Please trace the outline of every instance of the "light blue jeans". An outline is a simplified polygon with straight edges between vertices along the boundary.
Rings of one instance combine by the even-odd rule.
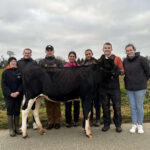
[[[132,91],[126,90],[127,92],[130,104],[130,109],[132,121],[132,124],[136,124],[139,123],[137,124],[142,125],[143,121],[144,113],[143,104],[146,91],[146,89],[142,90]]]

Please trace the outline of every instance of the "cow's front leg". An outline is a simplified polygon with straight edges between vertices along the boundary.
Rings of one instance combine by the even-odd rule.
[[[86,135],[87,137],[92,138],[92,134],[90,128],[89,117],[89,113],[88,115],[88,119],[85,120],[85,129]]]
[[[22,136],[23,138],[27,138],[28,137],[27,130],[27,124],[26,124],[29,111],[28,109],[24,109],[26,110],[22,110],[22,127],[21,128],[22,132]]]
[[[23,107],[22,112],[22,136],[23,138],[27,138],[28,137],[27,130],[27,125],[26,124],[28,115],[31,108],[35,100],[34,99],[30,99],[29,102],[25,103],[27,104],[27,108]]]
[[[42,135],[45,135],[46,133],[42,126],[42,125],[39,118],[39,110],[41,102],[41,98],[43,97],[39,97],[36,101],[35,110],[34,108],[33,114],[37,125],[39,130],[40,130],[40,134]]]
[[[90,128],[89,120],[90,116],[91,105],[91,101],[89,100],[92,100],[87,97],[85,100],[83,97],[82,101],[82,105],[83,111],[85,122],[85,128],[84,126],[85,132],[87,137],[92,138],[92,134]]]

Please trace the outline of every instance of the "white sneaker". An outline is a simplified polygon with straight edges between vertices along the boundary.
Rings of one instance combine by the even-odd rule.
[[[34,121],[33,126],[34,131],[35,130],[39,128],[38,127],[36,123]]]
[[[130,133],[135,133],[137,129],[137,125],[133,124],[132,123],[132,128],[130,129]]]
[[[138,125],[138,133],[143,134],[144,133],[143,126],[142,125]]]

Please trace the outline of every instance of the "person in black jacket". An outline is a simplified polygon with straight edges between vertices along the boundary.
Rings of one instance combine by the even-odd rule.
[[[144,133],[143,126],[142,126],[144,114],[143,105],[145,95],[147,86],[147,82],[150,77],[150,67],[146,58],[142,56],[141,57],[139,52],[136,52],[136,49],[133,44],[129,44],[125,47],[127,56],[124,60],[123,63],[125,70],[125,76],[124,80],[125,84],[125,88],[127,92],[130,104],[130,109],[132,121],[132,127],[130,130],[131,133],[135,133],[137,129],[138,131],[138,133]]]
[[[48,130],[53,128],[58,129],[62,126],[60,126],[61,112],[60,107],[60,103],[53,102],[45,99],[45,103],[47,115],[48,123],[46,130],[47,128]],[[41,67],[46,69],[50,67],[63,67],[62,61],[58,59],[55,58],[54,54],[55,50],[54,52],[54,47],[51,45],[47,45],[45,49],[46,57],[39,62],[39,64]]]
[[[17,67],[17,62],[15,57],[10,57],[8,60],[9,66],[7,66],[2,74],[2,85],[1,85],[5,101],[7,110],[8,121],[8,125],[10,134],[10,136],[15,136],[17,134],[21,134],[21,131],[19,129],[19,118],[21,103],[23,98],[22,89],[22,84],[21,75],[18,68]]]
[[[36,61],[31,58],[32,52],[32,50],[28,48],[26,48],[25,50],[24,48],[23,54],[23,58],[22,58],[17,62],[18,66],[19,69],[22,74],[23,74],[23,72],[28,70],[34,66],[38,65],[37,64]],[[34,115],[33,118],[33,129],[37,129],[38,128],[36,122],[34,118]],[[29,126],[28,122],[28,118],[27,121],[27,126]]]
[[[113,120],[116,127],[116,132],[120,133],[121,132],[122,132],[121,124],[122,124],[121,105],[121,96],[119,79],[119,75],[123,75],[124,73],[124,69],[122,61],[120,57],[116,56],[112,53],[112,44],[108,42],[105,42],[103,46],[103,52],[104,54],[100,57],[99,62],[100,60],[103,65],[103,68],[112,69],[112,72],[110,73],[111,77],[107,78],[106,76],[101,85],[99,89],[100,95],[101,102],[102,100],[103,116],[104,125],[103,128],[101,130],[104,132],[108,131],[110,128],[111,120],[110,101],[112,101],[114,113]],[[115,67],[113,67],[114,65],[115,63]]]
[[[96,125],[94,126],[99,127],[100,125],[100,116],[101,112],[100,108],[101,108],[100,96],[99,96],[98,92],[97,92],[93,99],[91,106],[90,122],[90,124],[91,126]],[[83,63],[82,64],[82,65],[87,66],[94,64],[96,64],[98,62],[97,59],[96,60],[93,56],[93,53],[91,49],[87,49],[86,51],[85,49],[85,59]],[[94,125],[93,118],[93,106],[94,106],[96,114],[96,118],[95,123]]]

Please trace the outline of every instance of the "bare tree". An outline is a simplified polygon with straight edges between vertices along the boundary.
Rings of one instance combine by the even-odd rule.
[[[7,51],[8,56],[11,57],[15,55],[16,54],[12,51]]]
[[[7,64],[7,59],[6,61],[3,55],[2,54],[0,61],[0,69],[2,66],[2,68],[6,66]]]

